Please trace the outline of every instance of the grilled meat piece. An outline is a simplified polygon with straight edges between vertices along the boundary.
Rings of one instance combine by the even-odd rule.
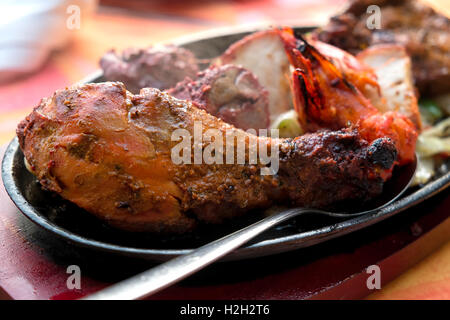
[[[57,91],[52,97],[44,99],[19,125],[17,130],[20,146],[31,169],[45,189],[54,191],[112,225],[127,230],[166,233],[179,233],[193,230],[199,222],[218,223],[256,208],[266,208],[275,202],[282,204],[323,208],[329,207],[341,200],[367,200],[382,192],[383,181],[381,177],[391,170],[396,156],[395,148],[388,138],[378,139],[369,145],[355,129],[316,132],[293,139],[274,139],[254,136],[232,126],[196,107],[190,102],[176,99],[156,89],[146,88],[138,95],[133,95],[120,83],[107,83],[83,85]],[[171,154],[181,141],[172,139],[175,129],[183,129],[195,137],[195,123],[201,123],[203,136],[210,129],[215,129],[224,134],[228,131],[239,139],[227,140],[223,153],[216,152],[222,159],[229,155],[232,163],[176,164]],[[238,164],[236,152],[238,141],[243,141],[247,161],[250,141],[270,147],[274,144],[279,152],[279,171],[273,175],[261,175],[260,170],[269,166],[258,158],[257,164]],[[190,145],[185,151],[191,151],[194,159],[197,148],[205,153],[209,144],[205,142]]]
[[[289,81],[289,61],[284,49],[284,45],[279,36],[277,30],[273,29],[253,33],[233,43],[214,63],[221,65],[230,64],[242,66],[252,72],[257,78],[260,84],[264,86],[269,92],[269,114],[271,122],[276,120],[280,114],[287,112],[293,108],[293,101]]]
[[[416,85],[422,95],[428,96],[448,92],[450,85],[450,19],[436,12],[431,8],[415,0],[397,0],[393,1],[379,0],[353,0],[346,11],[342,14],[332,18],[327,26],[315,32],[315,36],[324,41],[355,54],[372,45],[386,43],[397,43],[403,45],[412,59],[413,73]],[[369,5],[377,5],[381,7],[381,29],[368,30],[366,23],[369,16],[366,12]]]
[[[280,33],[286,46],[286,51],[294,68],[291,79],[295,99],[294,105],[302,125],[307,130],[316,130],[317,127],[338,129],[347,127],[352,124],[358,126],[361,136],[370,143],[379,138],[388,137],[395,143],[398,153],[398,164],[403,165],[413,161],[415,157],[415,147],[420,126],[420,117],[416,99],[406,83],[402,86],[402,81],[394,80],[399,86],[393,89],[394,93],[390,92],[390,81],[383,77],[383,83],[377,83],[373,72],[348,53],[340,49],[318,41],[314,41],[314,45],[288,27],[283,29]],[[378,62],[390,56],[390,60],[397,61],[395,71],[398,75],[408,69],[407,62],[403,60],[401,55],[382,55],[383,52],[397,48],[379,48],[367,53],[366,58],[370,57]],[[369,87],[384,94],[377,99],[369,99],[363,92],[374,92]],[[383,99],[389,99],[392,95],[400,97],[395,104],[393,100],[382,107],[375,107],[372,102],[383,105]],[[402,100],[399,95],[405,95]],[[389,65],[388,70],[394,69]]]
[[[151,47],[145,49],[129,48],[123,51],[122,55],[118,55],[114,50],[108,52],[100,59],[100,64],[103,71],[105,80],[110,81],[119,81],[124,83],[131,92],[138,93],[141,88],[148,87],[157,88],[161,90],[171,88],[186,77],[194,77],[199,70],[196,59],[193,53],[189,50],[172,45]]]
[[[206,110],[209,113],[220,118],[226,122],[244,130],[251,129],[264,129],[269,127],[270,123],[268,105],[268,91],[260,85],[256,77],[249,70],[233,65],[225,65],[218,67],[212,66],[205,71],[198,73],[197,78],[194,82],[190,77],[177,84],[177,86],[167,91],[171,95],[179,99],[192,101],[198,108]]]

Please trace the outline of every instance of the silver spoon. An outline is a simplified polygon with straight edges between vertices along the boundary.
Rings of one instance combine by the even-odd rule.
[[[241,246],[261,233],[282,222],[305,213],[314,213],[336,218],[348,218],[376,212],[396,200],[409,186],[413,179],[417,164],[417,156],[414,162],[400,169],[400,174],[396,174],[385,184],[383,195],[370,205],[372,209],[354,213],[336,213],[306,208],[295,208],[282,211],[271,215],[251,225],[203,246],[185,255],[180,256],[118,283],[82,299],[85,300],[128,300],[145,298],[187,277],[209,265]]]

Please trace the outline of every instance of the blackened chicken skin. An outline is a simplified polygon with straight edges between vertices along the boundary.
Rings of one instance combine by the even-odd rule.
[[[139,95],[130,94],[121,83],[99,83],[79,86],[57,91],[52,97],[43,99],[30,115],[19,124],[17,132],[21,148],[30,167],[44,188],[54,191],[112,225],[125,230],[165,233],[180,233],[193,230],[199,222],[218,223],[256,208],[266,208],[274,203],[299,206],[326,208],[342,200],[366,200],[380,194],[383,184],[382,173],[391,170],[396,156],[395,148],[389,139],[381,138],[369,144],[361,138],[357,130],[350,128],[338,131],[323,131],[307,134],[295,139],[274,139],[250,135],[197,108],[191,102],[178,100],[156,89],[143,89]],[[175,164],[171,158],[171,149],[180,142],[171,140],[172,131],[182,128],[193,134],[194,121],[202,121],[203,132],[214,127],[224,133],[227,129],[245,138],[247,150],[250,138],[268,145],[279,142],[279,172],[274,175],[259,175],[260,169],[265,166],[259,162],[255,165],[223,164]]]

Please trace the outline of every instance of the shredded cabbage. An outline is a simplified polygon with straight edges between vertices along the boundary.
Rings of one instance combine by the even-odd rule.
[[[424,184],[430,180],[434,176],[436,164],[435,157],[437,155],[450,155],[450,117],[436,124],[436,125],[425,130],[420,134],[417,142],[416,149],[418,156],[418,165],[412,185]]]

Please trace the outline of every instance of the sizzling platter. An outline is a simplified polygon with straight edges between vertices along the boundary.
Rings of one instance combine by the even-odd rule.
[[[235,220],[231,224],[215,227],[213,232],[207,228],[196,233],[167,237],[163,240],[152,235],[131,233],[114,229],[97,220],[73,204],[48,191],[43,191],[32,174],[26,170],[23,160],[23,154],[18,145],[17,138],[11,142],[4,157],[2,171],[4,183],[9,194],[21,211],[35,223],[75,244],[118,254],[156,260],[165,260],[177,255],[185,253],[190,249],[246,224],[257,216]],[[324,219],[303,220],[300,228],[294,222],[282,226],[262,236],[247,246],[242,248],[230,255],[227,259],[236,259],[269,255],[319,243],[371,225],[406,209],[428,198],[447,187],[450,182],[450,174],[447,172],[421,188],[413,189],[411,193],[374,214],[338,222]],[[198,59],[211,59],[217,57],[232,43],[250,33],[241,31],[228,31],[223,34],[202,36],[175,42],[174,44],[187,48],[195,53]],[[104,81],[100,72],[83,81],[87,82],[100,82]],[[299,32],[308,32],[313,28],[295,28]],[[396,172],[394,178],[402,175]]]

